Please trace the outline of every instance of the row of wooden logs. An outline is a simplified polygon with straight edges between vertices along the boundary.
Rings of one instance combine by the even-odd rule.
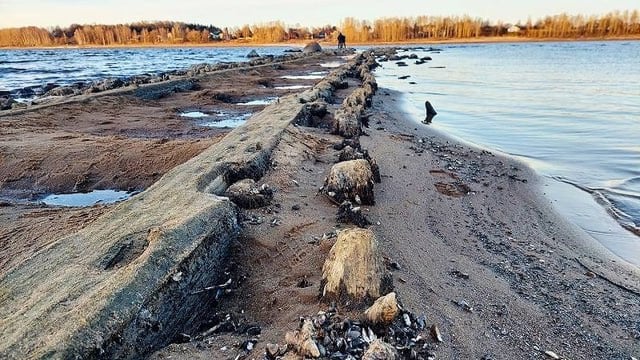
[[[391,274],[387,271],[374,232],[370,229],[355,227],[338,232],[337,239],[330,251],[322,269],[321,291],[323,300],[352,308],[365,307],[370,305],[362,314],[363,321],[374,326],[384,326],[390,324],[400,312],[395,292],[391,292],[393,287]],[[371,99],[378,87],[370,71],[376,65],[374,56],[362,53],[355,59],[356,65],[351,67],[349,75],[359,78],[362,82],[362,86],[355,90],[344,100],[340,109],[336,111],[333,132],[345,138],[339,162],[332,167],[321,191],[339,205],[348,202],[355,204],[375,205],[373,182],[381,182],[378,166],[368,153],[359,146],[358,137],[362,132],[362,120],[365,108],[371,105]],[[285,358],[319,358],[321,353],[314,339],[317,330],[310,319],[302,320],[300,329],[286,333],[285,340],[288,346],[294,353],[289,352]],[[398,356],[395,348],[379,339],[370,343],[362,359],[394,359]]]

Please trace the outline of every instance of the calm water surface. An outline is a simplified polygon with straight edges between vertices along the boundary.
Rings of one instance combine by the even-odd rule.
[[[443,46],[440,53],[413,51],[420,56],[430,55],[434,60],[419,66],[408,60],[409,67],[399,67],[393,62],[386,62],[376,75],[381,86],[405,92],[407,109],[418,121],[424,118],[424,101],[428,99],[438,111],[433,126],[462,139],[521,158],[544,175],[555,181],[554,188],[561,182],[571,185],[594,198],[589,204],[563,195],[575,189],[550,190],[570,218],[597,239],[609,238],[627,244],[615,252],[631,262],[640,264],[640,238],[605,221],[599,226],[592,226],[599,221],[592,216],[607,217],[605,209],[627,228],[640,234],[640,96],[640,42],[594,42],[495,44]],[[589,209],[596,200],[601,209]],[[412,75],[407,80],[397,79],[403,75]]]

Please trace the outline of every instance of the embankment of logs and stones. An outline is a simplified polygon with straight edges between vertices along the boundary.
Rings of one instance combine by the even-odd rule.
[[[293,359],[316,358],[345,360],[350,359],[435,359],[435,350],[443,338],[436,324],[428,327],[425,315],[417,316],[402,307],[393,288],[392,278],[386,267],[373,229],[367,228],[371,223],[361,211],[361,205],[374,205],[374,183],[381,181],[380,169],[368,151],[360,147],[359,138],[367,124],[368,116],[365,110],[371,103],[371,98],[378,87],[370,71],[377,66],[373,57],[377,54],[373,51],[360,54],[358,65],[351,68],[350,75],[361,80],[362,86],[352,92],[345,99],[334,115],[332,132],[344,137],[343,141],[334,145],[334,149],[339,150],[338,162],[332,166],[320,191],[338,206],[337,221],[358,226],[339,231],[322,269],[322,279],[319,290],[321,300],[330,305],[328,311],[321,311],[315,315],[301,318],[299,329],[287,333],[284,346],[268,344],[264,353],[267,359]],[[350,318],[340,315],[339,310],[361,310],[360,317]]]
[[[359,67],[373,60],[360,54],[344,66],[331,72],[327,80],[302,93],[283,97],[249,119],[199,155],[170,171],[148,189],[126,201],[113,205],[102,215],[80,230],[62,236],[0,278],[0,353],[9,358],[118,358],[122,359],[141,358],[187,334],[198,333],[205,314],[212,312],[221,295],[233,289],[224,273],[230,246],[241,230],[241,209],[265,205],[271,200],[271,189],[259,181],[272,165],[271,156],[286,129],[307,116],[315,122],[329,121],[333,118],[324,114],[322,101],[331,100],[335,89],[344,88],[347,76],[360,76]],[[215,69],[205,66],[193,70],[193,74]],[[174,87],[175,83],[158,83],[158,89]],[[197,83],[197,78],[180,80],[186,83]]]

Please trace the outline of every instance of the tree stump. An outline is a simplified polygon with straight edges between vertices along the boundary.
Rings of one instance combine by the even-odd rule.
[[[323,187],[323,192],[329,196],[340,205],[344,200],[348,200],[354,203],[368,205],[374,205],[375,201],[373,189],[374,181],[374,177],[369,161],[362,159],[339,162],[332,167]]]
[[[377,241],[373,232],[368,229],[353,228],[345,230],[339,232],[336,242],[330,251],[323,267],[323,278],[321,283],[322,297],[328,300],[334,300],[344,303],[363,304],[377,298],[391,288],[391,278],[386,271],[383,261],[378,249]]]

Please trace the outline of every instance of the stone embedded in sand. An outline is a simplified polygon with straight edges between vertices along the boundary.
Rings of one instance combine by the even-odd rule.
[[[364,314],[367,321],[373,324],[380,325],[388,325],[394,320],[400,311],[397,301],[395,291],[388,294],[377,299],[372,306],[367,309]]]
[[[316,330],[311,320],[305,319],[302,323],[301,327],[299,330],[287,332],[285,335],[285,342],[292,347],[297,354],[303,357],[308,357],[317,358],[321,355],[318,347],[314,340]]]
[[[228,187],[224,194],[226,196],[237,205],[242,208],[249,209],[261,207],[266,205],[273,199],[273,191],[265,184],[261,187],[259,189],[253,179],[244,179],[235,183]]]
[[[371,224],[367,217],[363,214],[359,206],[355,208],[350,201],[345,200],[340,205],[336,216],[336,220],[341,223],[353,224],[361,228]]]
[[[319,43],[315,41],[308,43],[303,49],[303,53],[311,53],[320,52],[323,50],[322,49]]]
[[[355,203],[358,196],[361,203],[367,205],[374,205],[375,203],[373,188],[374,183],[373,174],[371,167],[368,161],[361,159],[339,162],[332,167],[323,187],[324,193],[332,197],[336,202],[342,203],[345,199]]]
[[[268,343],[265,348],[265,355],[266,355],[268,359],[276,359],[280,354],[280,348],[278,344]]]
[[[391,345],[379,339],[377,339],[370,344],[368,348],[362,356],[362,360],[393,360],[399,358],[398,354],[395,348]]]
[[[350,146],[345,146],[342,150],[339,155],[339,161],[346,161],[359,159],[363,159],[364,155],[360,152]]]
[[[391,288],[391,279],[384,266],[383,261],[378,249],[377,241],[373,232],[368,229],[353,228],[344,230],[339,232],[335,243],[331,249],[323,267],[322,286],[322,296],[328,300],[339,300],[345,302],[365,303],[372,299],[378,298],[383,293]]]
[[[441,343],[443,340],[441,333],[437,325],[435,324],[433,324],[430,329],[430,333],[434,341]]]

